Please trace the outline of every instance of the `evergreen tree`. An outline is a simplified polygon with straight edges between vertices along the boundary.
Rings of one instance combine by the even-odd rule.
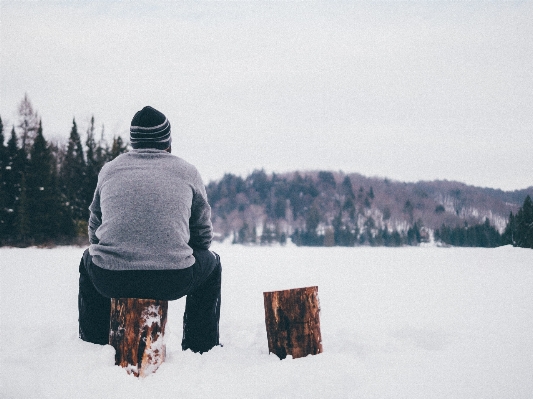
[[[400,233],[396,230],[394,230],[391,236],[391,245],[394,246],[401,246],[402,244],[402,237]]]
[[[124,153],[127,152],[127,144],[125,144],[120,136],[114,138],[111,150],[110,159],[111,160],[115,159],[115,158]]]
[[[3,131],[4,131],[2,119],[0,117],[0,246],[7,237],[8,233],[7,218],[8,220],[7,205],[7,195],[6,168],[8,165],[9,160],[8,157],[8,152],[7,148],[4,143],[5,140]]]
[[[447,226],[443,225],[435,231],[435,238],[436,240],[450,245],[464,247],[495,247],[501,245],[502,241],[502,237],[498,231],[491,225],[487,218],[484,223],[471,226],[457,226],[453,229]]]
[[[239,230],[238,235],[236,238],[237,242],[242,244],[248,242],[247,234],[248,232],[248,226],[246,222],[245,221],[243,225]]]
[[[314,204],[308,212],[306,219],[306,227],[305,232],[301,234],[300,238],[302,245],[311,246],[319,246],[323,245],[323,236],[318,236],[317,229],[320,222],[320,214],[318,209]]]
[[[502,237],[503,244],[510,244],[514,246],[516,246],[516,221],[515,217],[511,211],[510,213],[509,220]]]
[[[262,245],[266,244],[270,244],[275,241],[276,236],[275,231],[271,228],[270,224],[265,221],[263,225],[263,228],[262,233],[260,237],[260,242]]]
[[[3,176],[2,175],[7,157],[7,149],[4,143],[5,142],[3,122],[0,116],[0,176]]]
[[[372,217],[368,217],[364,224],[365,229],[364,234],[365,239],[371,246],[375,245],[375,241],[374,230],[376,226],[374,219]]]
[[[352,200],[356,199],[355,198],[355,195],[353,191],[353,186],[351,180],[349,176],[346,176],[343,181],[341,185],[342,192],[341,193],[348,198]]]
[[[7,144],[6,152],[6,156],[3,176],[4,194],[4,201],[5,211],[3,215],[5,223],[5,229],[6,235],[3,242],[15,242],[17,235],[17,225],[18,203],[20,196],[20,187],[21,177],[24,171],[24,159],[20,159],[24,154],[18,146],[18,139],[15,132],[15,128],[12,127],[10,138]]]
[[[274,217],[277,219],[285,219],[286,215],[286,211],[287,207],[286,200],[285,198],[278,198],[275,203],[274,208]]]
[[[350,228],[350,226],[343,222],[342,217],[342,212],[338,212],[340,213],[333,219],[332,224],[333,228],[335,245],[342,246],[354,246],[356,239],[356,235]]]
[[[72,218],[76,222],[88,219],[88,208],[89,204],[86,203],[84,183],[86,183],[86,169],[83,148],[75,120],[74,119],[69,139],[67,150],[61,168],[60,178],[61,182],[61,189],[63,193]]]
[[[267,198],[269,196],[270,192],[272,186],[265,171],[263,170],[254,170],[250,176],[247,182],[251,187],[258,195],[258,202],[264,202]]]
[[[320,193],[316,186],[310,177],[307,176],[304,178],[297,172],[289,185],[288,194],[292,208],[293,216],[296,218],[301,217],[305,218],[308,212],[308,209],[313,206],[314,199],[319,196]]]
[[[412,227],[408,229],[407,236],[407,241],[408,245],[412,245],[413,246],[418,245],[421,241],[421,237],[420,230],[417,223],[415,223]]]
[[[329,189],[335,189],[336,187],[336,182],[333,173],[325,171],[320,171],[318,174],[318,179],[321,184],[326,190]]]
[[[312,206],[310,210],[306,219],[306,232],[316,234],[316,231],[318,227],[320,220],[320,214],[318,209],[316,206]]]
[[[341,185],[341,193],[344,197],[344,202],[342,207],[344,211],[348,212],[349,218],[354,221],[355,215],[356,210],[355,205],[355,195],[353,191],[353,188],[351,180],[347,175],[343,181]]]
[[[59,231],[59,222],[61,218],[60,203],[56,186],[55,175],[55,161],[52,156],[50,148],[43,135],[41,122],[31,150],[31,155],[28,167],[28,176],[27,183],[29,223],[31,227],[31,236],[38,243],[50,242],[57,238]]]
[[[95,129],[94,124],[94,115],[91,119],[89,127],[87,131],[86,148],[86,180],[84,186],[84,202],[88,207],[92,201],[92,200],[97,183],[99,170],[102,166],[98,157],[98,146],[95,139],[94,134]]]
[[[533,248],[533,202],[528,194],[525,200],[523,206],[519,210],[516,216],[516,246],[526,248]]]
[[[343,210],[347,212],[351,220],[355,220],[356,209],[355,204],[353,199],[349,197],[347,197],[343,205]]]
[[[26,180],[25,173],[22,173],[19,186],[20,188],[18,200],[16,204],[17,207],[16,212],[16,225],[15,223],[16,231],[16,237],[17,241],[25,245],[25,244],[29,243],[30,235],[30,224],[28,200]]]
[[[96,147],[95,154],[95,159],[98,171],[102,168],[105,163],[109,160],[110,156],[110,149],[108,144],[105,138],[105,129],[103,124],[102,126],[100,138]]]

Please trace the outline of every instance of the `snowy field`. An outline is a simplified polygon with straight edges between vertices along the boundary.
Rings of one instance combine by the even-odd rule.
[[[533,250],[505,247],[494,249],[422,248],[336,248],[250,247],[219,245],[212,247],[222,256],[223,278],[221,337],[224,346],[202,355],[180,351],[184,299],[170,303],[167,330],[167,360],[155,374],[143,380],[136,379],[114,364],[114,350],[109,346],[98,346],[77,339],[77,268],[83,249],[72,247],[49,249],[0,249],[1,302],[0,398],[314,398],[533,398]],[[268,354],[262,292],[312,285],[319,287],[324,354],[298,359],[281,360]]]

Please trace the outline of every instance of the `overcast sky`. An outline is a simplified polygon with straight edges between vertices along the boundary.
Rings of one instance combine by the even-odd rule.
[[[41,116],[45,137],[68,137],[74,116],[83,137],[92,114],[98,126],[104,125],[108,137],[119,134],[127,138],[132,115],[147,104],[165,113],[172,124],[173,152],[197,166],[206,182],[223,176],[227,172],[244,175],[256,169],[278,172],[293,170],[339,170],[405,181],[448,179],[474,185],[512,190],[533,186],[533,2],[292,2],[270,1],[249,2],[97,1],[0,1],[1,42],[1,83],[0,116],[9,130],[17,120],[16,108],[26,93]]]

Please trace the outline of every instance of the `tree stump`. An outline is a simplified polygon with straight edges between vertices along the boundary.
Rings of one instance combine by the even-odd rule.
[[[267,333],[269,352],[277,355],[280,359],[284,359],[288,354],[295,358],[322,353],[322,342],[320,330],[318,287],[311,287],[269,292],[264,292],[265,321]]]
[[[155,372],[165,359],[166,349],[164,342],[164,334],[167,316],[168,302],[148,299],[124,298],[112,298],[111,303],[111,311],[109,343],[116,349],[115,364],[125,368],[129,374],[133,373],[136,377],[144,377]]]

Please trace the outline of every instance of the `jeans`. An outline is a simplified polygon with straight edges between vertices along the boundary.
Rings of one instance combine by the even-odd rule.
[[[208,250],[194,250],[195,263],[190,268],[174,270],[137,270],[117,271],[101,268],[94,264],[88,250],[86,250],[80,262],[79,269],[80,276],[78,301],[80,338],[86,341],[103,345],[108,344],[110,320],[110,298],[136,298],[166,300],[175,300],[187,295],[183,326],[182,350],[190,349],[194,352],[205,352],[219,344],[219,329],[221,290],[221,265],[219,255]]]

